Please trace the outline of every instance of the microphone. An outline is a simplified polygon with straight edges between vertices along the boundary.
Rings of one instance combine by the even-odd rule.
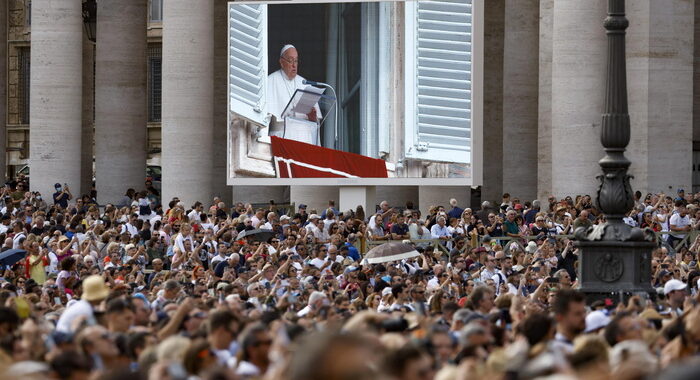
[[[308,85],[326,87],[331,87],[330,85],[322,82],[318,82],[304,79],[303,81],[302,79],[302,83]]]

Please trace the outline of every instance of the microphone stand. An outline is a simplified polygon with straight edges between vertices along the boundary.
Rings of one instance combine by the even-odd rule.
[[[309,85],[314,85],[323,87],[327,88],[331,90],[335,98],[334,107],[335,114],[334,133],[335,134],[334,139],[334,149],[338,150],[338,99],[337,94],[333,87],[329,84],[321,82],[317,82],[305,80],[304,79],[303,83]],[[326,117],[323,121],[325,122]]]

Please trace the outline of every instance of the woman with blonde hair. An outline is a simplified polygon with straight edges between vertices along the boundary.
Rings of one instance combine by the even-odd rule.
[[[370,309],[376,311],[380,304],[382,300],[382,296],[379,293],[373,292],[366,297],[365,301],[366,307]]]

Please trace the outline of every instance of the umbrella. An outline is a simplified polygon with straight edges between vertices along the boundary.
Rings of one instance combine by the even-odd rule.
[[[267,242],[271,238],[275,236],[275,231],[268,229],[251,229],[253,230],[242,231],[238,234],[236,238],[239,239],[245,238],[252,237],[254,241]]]
[[[400,242],[391,242],[382,244],[373,248],[366,254],[365,258],[369,264],[374,264],[395,261],[420,256],[420,254],[412,245]]]
[[[5,266],[11,266],[21,260],[25,257],[27,253],[25,250],[17,249],[9,249],[0,253],[0,266],[4,265]]]

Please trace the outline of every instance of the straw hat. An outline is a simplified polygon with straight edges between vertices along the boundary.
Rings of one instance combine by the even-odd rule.
[[[103,277],[97,275],[93,275],[88,277],[84,280],[82,284],[83,288],[82,298],[88,301],[98,301],[106,298],[110,291],[106,285]]]

